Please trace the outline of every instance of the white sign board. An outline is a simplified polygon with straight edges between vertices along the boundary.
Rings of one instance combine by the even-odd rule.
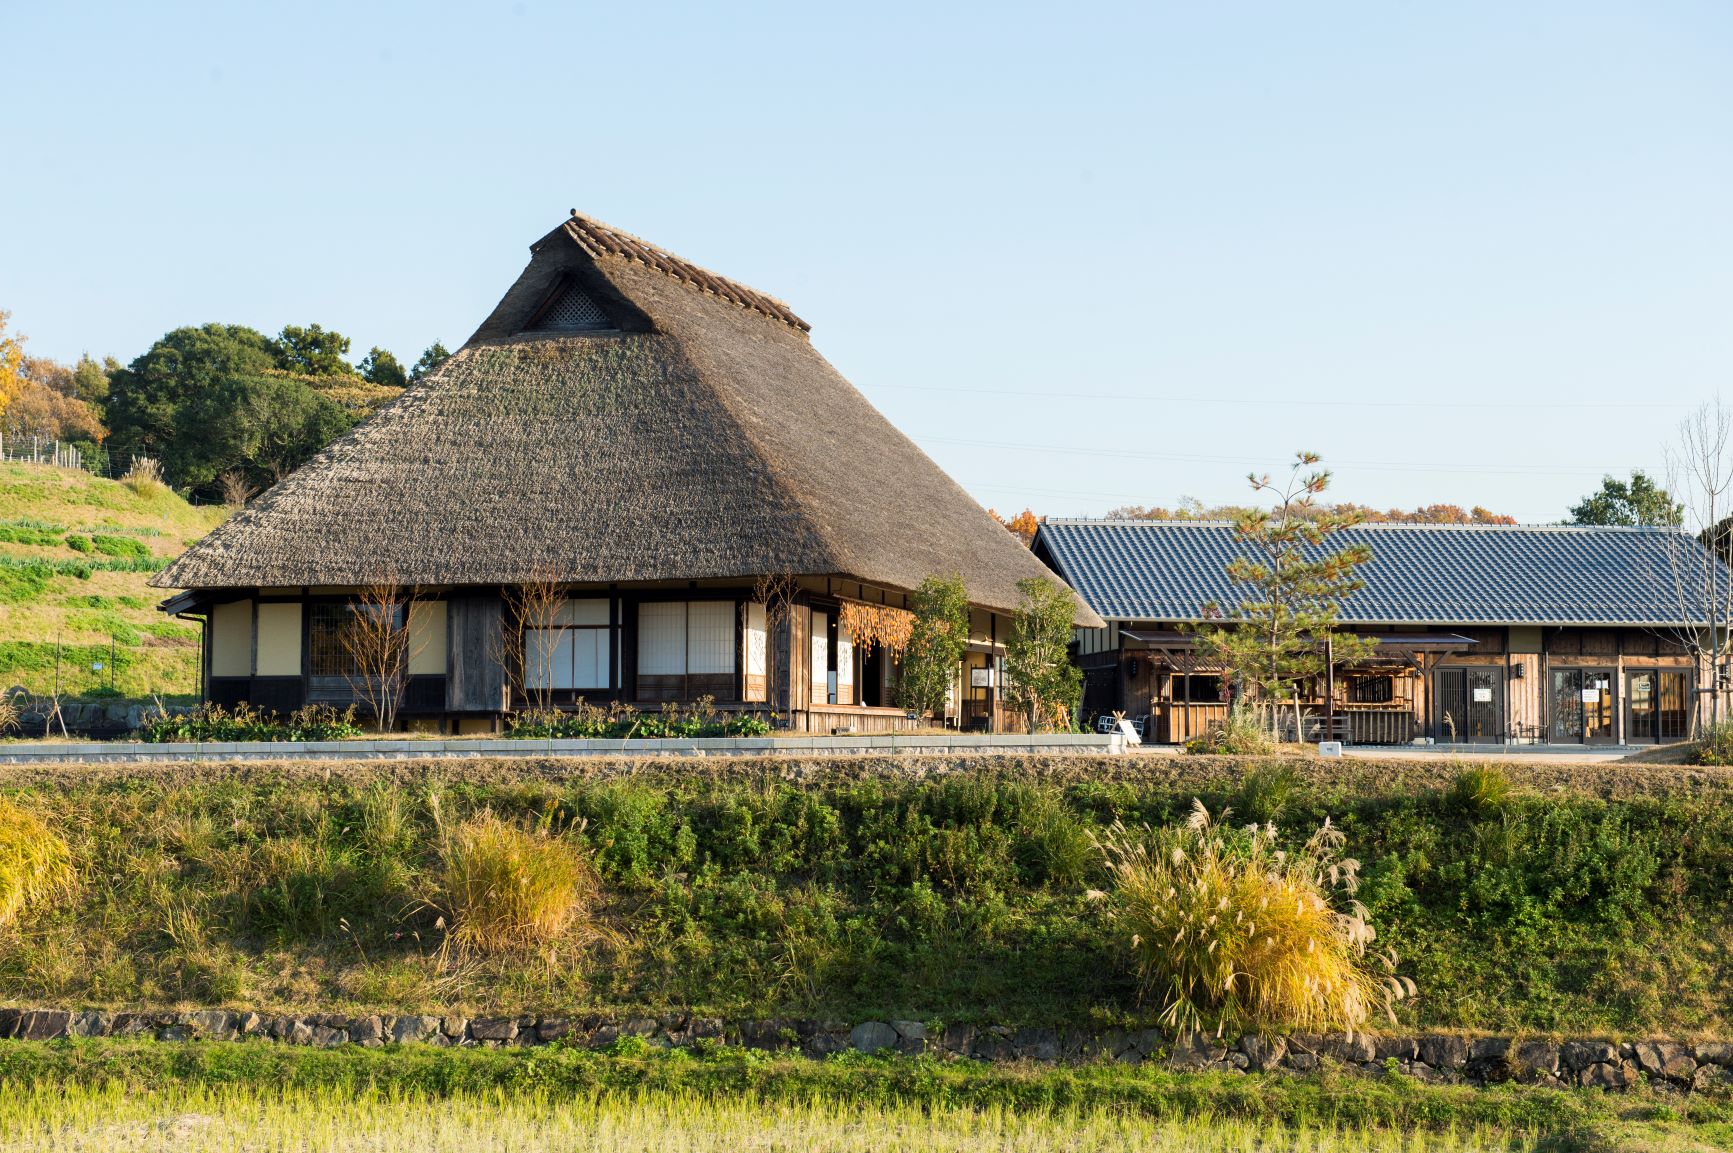
[[[1117,723],[1117,729],[1127,745],[1138,746],[1142,745],[1142,739],[1129,719],[1120,718]]]
[[[1580,695],[1582,703],[1598,703],[1601,698],[1601,690],[1598,688],[1587,688],[1582,690]]]
[[[989,668],[971,668],[970,673],[970,682],[972,688],[989,688],[994,686],[993,674],[995,670]]]
[[[1473,701],[1476,703],[1490,703],[1492,700],[1492,689],[1489,687],[1477,687],[1472,690],[1473,694]]]

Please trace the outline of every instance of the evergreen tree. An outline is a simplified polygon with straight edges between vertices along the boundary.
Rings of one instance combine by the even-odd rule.
[[[375,384],[399,388],[405,387],[409,380],[406,371],[394,355],[388,351],[374,346],[356,368],[362,378]]]
[[[1005,700],[1024,713],[1032,733],[1046,727],[1072,728],[1072,714],[1081,701],[1082,674],[1069,655],[1076,604],[1069,589],[1047,578],[1033,577],[1017,582],[1022,598],[1006,648]]]
[[[1578,525],[1611,526],[1679,526],[1683,519],[1683,506],[1641,470],[1634,470],[1628,483],[1609,476],[1604,477],[1600,490],[1587,496],[1570,510],[1571,523]]]
[[[285,326],[272,344],[279,368],[292,373],[316,376],[349,375],[354,371],[345,359],[351,344],[350,338],[331,330],[324,330],[318,323],[307,327]]]
[[[911,608],[915,618],[910,638],[903,654],[898,689],[898,704],[906,710],[923,714],[941,713],[967,647],[970,615],[966,589],[960,576],[928,576],[911,597]]]
[[[1371,548],[1361,544],[1330,550],[1329,539],[1362,519],[1355,511],[1320,511],[1315,498],[1329,487],[1330,472],[1313,468],[1321,461],[1317,453],[1298,453],[1288,481],[1280,487],[1267,475],[1248,477],[1254,492],[1273,495],[1277,502],[1272,510],[1247,509],[1235,521],[1235,537],[1244,550],[1225,567],[1229,577],[1250,587],[1245,600],[1228,610],[1209,604],[1205,613],[1224,622],[1196,628],[1199,657],[1227,669],[1239,700],[1253,692],[1267,701],[1292,703],[1298,733],[1300,688],[1304,682],[1323,675],[1330,661],[1349,662],[1369,656],[1375,641],[1335,628],[1342,598],[1364,586],[1355,571],[1371,559]]]
[[[235,377],[261,374],[277,367],[276,355],[270,340],[250,327],[211,324],[180,328],[167,333],[127,367],[110,373],[105,413],[111,433],[108,448],[122,462],[141,456],[158,458],[173,483],[183,483],[176,473],[181,452],[179,437],[185,424],[177,418],[182,405],[215,389],[221,382]]]
[[[426,349],[411,370],[409,376],[410,383],[417,382],[440,366],[451,354],[437,341]]]

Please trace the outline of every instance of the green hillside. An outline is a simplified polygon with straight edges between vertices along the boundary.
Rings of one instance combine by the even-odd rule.
[[[37,693],[49,692],[55,683],[57,651],[62,692],[74,696],[188,695],[197,692],[198,634],[195,626],[167,618],[154,608],[165,595],[147,584],[150,575],[221,521],[227,512],[221,507],[193,507],[164,485],[131,486],[78,471],[25,463],[0,462],[0,692],[17,685]]]

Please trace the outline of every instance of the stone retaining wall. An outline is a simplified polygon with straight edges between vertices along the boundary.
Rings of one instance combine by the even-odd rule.
[[[617,1021],[598,1018],[520,1016],[516,1017],[273,1015],[239,1011],[83,1011],[0,1008],[0,1038],[40,1041],[71,1037],[150,1038],[166,1042],[246,1039],[323,1047],[405,1044],[496,1048],[551,1044],[603,1048],[629,1036],[660,1047],[690,1047],[707,1042],[793,1052],[816,1058],[847,1050],[962,1057],[991,1062],[1079,1063],[1102,1060],[1224,1072],[1311,1072],[1326,1063],[1372,1073],[1395,1071],[1429,1082],[1485,1084],[1513,1081],[1545,1085],[1625,1089],[1644,1083],[1663,1090],[1686,1091],[1733,1087],[1733,1042],[1545,1040],[1502,1037],[1297,1035],[1275,1038],[1245,1037],[1230,1043],[1196,1035],[1178,1037],[1155,1030],[1090,1032],[1047,1028],[953,1025],[936,1032],[915,1021],[869,1021],[853,1026],[798,1020],[729,1022],[685,1015]]]

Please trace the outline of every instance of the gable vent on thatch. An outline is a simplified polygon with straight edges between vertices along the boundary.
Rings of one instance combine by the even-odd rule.
[[[557,294],[530,325],[527,331],[538,332],[575,332],[609,330],[616,327],[613,321],[589,295],[576,286],[567,286]]]

